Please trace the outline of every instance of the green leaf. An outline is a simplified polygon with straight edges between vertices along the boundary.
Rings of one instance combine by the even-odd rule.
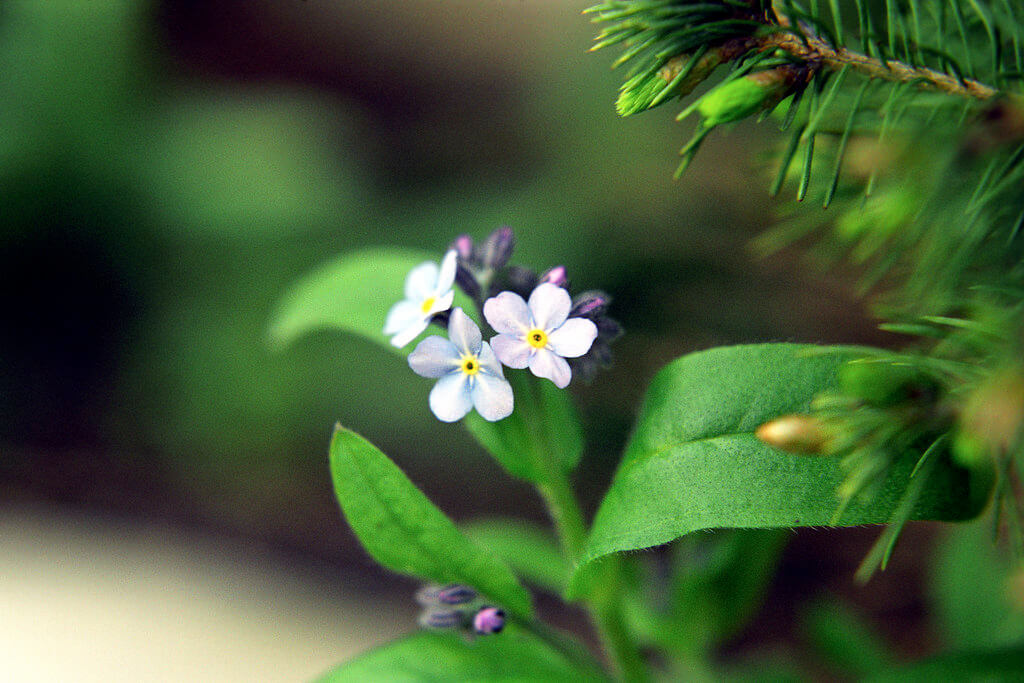
[[[390,306],[403,299],[404,280],[411,269],[426,261],[439,262],[444,254],[392,248],[370,248],[346,254],[316,269],[302,278],[285,293],[271,318],[270,342],[280,349],[305,334],[319,329],[336,329],[363,337],[405,357],[414,344],[401,349],[392,346],[382,330]],[[472,318],[476,308],[457,288],[454,306],[463,307]]]
[[[470,643],[455,634],[419,632],[364,654],[340,666],[319,679],[319,683],[339,683],[409,682],[469,680],[476,681],[543,681],[606,680],[597,665],[581,650],[570,655],[552,646],[516,624],[511,623],[499,634],[479,638]]]
[[[569,567],[554,536],[546,529],[528,522],[516,519],[484,519],[471,522],[461,527],[468,537],[506,562],[521,579],[556,594],[561,594],[566,585],[569,573]]]
[[[1003,682],[1024,680],[1024,645],[1017,645],[1009,647],[957,653],[939,656],[922,662],[888,671],[867,679],[871,683],[933,683],[937,681],[996,681]]]
[[[464,418],[465,426],[483,447],[487,450],[514,476],[535,483],[544,481],[546,476],[539,466],[553,458],[567,473],[573,469],[581,456],[584,444],[583,435],[577,410],[568,392],[555,386],[548,380],[537,378],[528,372],[511,370],[504,373],[515,394],[515,408],[512,415],[500,421],[488,422],[473,411]]]
[[[837,507],[836,489],[844,476],[837,459],[785,453],[763,444],[753,435],[757,426],[783,415],[807,411],[814,394],[834,386],[837,369],[844,363],[864,353],[855,348],[788,344],[769,344],[719,348],[684,356],[660,371],[651,384],[635,432],[611,486],[598,511],[584,555],[570,586],[572,595],[584,584],[580,574],[595,560],[611,553],[653,547],[699,529],[829,526]],[[923,493],[912,517],[918,519],[965,520],[978,512],[970,505],[967,474],[943,461]],[[898,502],[915,460],[901,459],[874,500],[854,502],[842,517],[842,526],[886,522]]]
[[[442,583],[458,583],[470,585],[510,612],[526,617],[532,613],[530,597],[506,565],[473,543],[379,450],[357,434],[338,425],[331,441],[330,462],[335,491],[346,518],[366,550],[382,565],[395,571]]]

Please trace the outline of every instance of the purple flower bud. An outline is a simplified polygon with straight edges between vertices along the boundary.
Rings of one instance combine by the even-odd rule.
[[[429,609],[423,612],[419,618],[419,623],[425,627],[435,629],[448,629],[461,627],[466,621],[465,616],[461,610],[451,610]]]
[[[515,243],[514,233],[509,226],[502,226],[491,233],[481,246],[479,257],[480,265],[487,269],[497,270],[504,266],[511,257]]]
[[[482,635],[493,634],[499,633],[503,628],[505,624],[505,616],[503,610],[495,607],[488,606],[480,609],[473,617],[473,627],[475,632]]]
[[[573,303],[573,307],[570,311],[570,317],[585,317],[593,319],[600,317],[610,302],[610,297],[603,292],[592,290],[583,293],[576,297]]]
[[[450,584],[443,586],[429,584],[418,591],[415,596],[418,603],[425,606],[442,605],[458,605],[467,603],[476,599],[477,593],[473,588],[460,584]]]
[[[453,605],[457,605],[470,602],[478,597],[476,591],[466,585],[454,584],[441,588],[437,593],[437,601],[442,604]]]
[[[468,235],[463,234],[457,237],[452,244],[452,248],[456,251],[461,260],[467,262],[471,261],[473,256],[473,239]]]
[[[559,265],[550,269],[543,274],[541,276],[538,284],[547,282],[560,287],[566,287],[567,283],[567,272],[564,266]]]
[[[442,587],[435,584],[427,584],[419,589],[415,595],[415,601],[421,605],[432,605],[437,603],[437,595],[442,588]]]

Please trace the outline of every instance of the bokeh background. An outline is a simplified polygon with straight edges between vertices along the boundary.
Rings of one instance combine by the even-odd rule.
[[[503,223],[517,229],[517,261],[538,269],[564,263],[578,288],[604,288],[616,298],[613,312],[629,332],[616,346],[616,365],[590,385],[574,386],[588,427],[588,450],[576,480],[591,510],[607,483],[645,385],[660,365],[684,352],[748,340],[886,343],[855,298],[851,275],[818,267],[796,251],[760,260],[745,245],[774,219],[760,157],[774,138],[770,124],[713,136],[683,181],[672,181],[676,151],[690,133],[669,108],[621,120],[612,105],[622,75],[609,70],[612,53],[587,54],[594,30],[580,12],[586,3],[531,0],[4,0],[0,7],[0,654],[15,680],[304,680],[368,646],[414,628],[413,583],[380,570],[361,552],[332,499],[326,463],[327,440],[335,420],[360,431],[393,457],[436,503],[459,520],[503,513],[544,520],[539,502],[528,488],[509,480],[458,427],[439,424],[426,409],[428,386],[399,360],[343,334],[319,333],[278,354],[269,350],[265,332],[276,300],[301,274],[346,250],[371,244],[406,245],[440,252],[459,232],[481,237]],[[797,614],[815,596],[839,591],[911,657],[936,647],[927,625],[921,558],[931,551],[932,528],[914,524],[889,571],[866,588],[854,588],[851,574],[877,531],[802,531],[794,535],[764,611],[734,649],[789,647],[800,639]],[[579,615],[541,603],[556,622],[572,627]]]

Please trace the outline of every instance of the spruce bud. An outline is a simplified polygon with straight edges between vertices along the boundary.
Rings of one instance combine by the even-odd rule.
[[[791,92],[795,77],[793,70],[787,67],[779,67],[774,69],[763,71],[730,81],[719,86],[704,96],[697,105],[697,109],[703,118],[703,125],[707,128],[740,120],[766,109],[771,109]]]
[[[768,445],[791,452],[814,455],[822,453],[827,441],[827,436],[823,425],[817,418],[807,415],[793,414],[784,416],[760,425],[755,432],[757,438]]]

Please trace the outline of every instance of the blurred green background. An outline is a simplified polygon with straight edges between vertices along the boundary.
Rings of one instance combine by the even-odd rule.
[[[517,262],[540,270],[564,263],[576,289],[605,288],[628,334],[616,345],[616,365],[590,385],[574,386],[590,431],[578,482],[591,508],[610,476],[645,385],[662,363],[690,350],[743,341],[887,342],[866,318],[847,273],[816,269],[792,253],[758,261],[744,245],[772,220],[760,159],[771,138],[769,124],[712,137],[684,181],[672,181],[676,151],[690,134],[669,108],[623,120],[611,106],[622,75],[609,70],[612,54],[587,54],[593,31],[577,2],[410,0],[400,2],[317,0],[5,0],[0,12],[0,368],[0,496],[48,529],[84,514],[126,525],[162,524],[169,542],[189,546],[194,535],[229,540],[321,581],[355,586],[368,601],[397,592],[401,606],[412,583],[388,576],[364,556],[343,522],[329,487],[325,447],[335,420],[358,430],[390,454],[439,505],[458,519],[501,513],[544,519],[532,491],[508,479],[458,427],[439,424],[426,409],[429,386],[396,359],[363,342],[327,332],[309,337],[280,354],[266,344],[267,322],[278,296],[306,271],[346,250],[373,244],[406,245],[440,252],[459,232],[481,237],[503,223],[518,233]],[[851,574],[875,531],[796,533],[761,633],[745,637],[755,645],[790,637],[796,601],[824,590],[851,590]],[[932,533],[923,525],[911,531],[891,571],[852,597],[871,613],[906,613],[892,629],[911,654],[929,647],[916,626],[923,610],[915,548]],[[380,633],[406,630],[389,618]]]

